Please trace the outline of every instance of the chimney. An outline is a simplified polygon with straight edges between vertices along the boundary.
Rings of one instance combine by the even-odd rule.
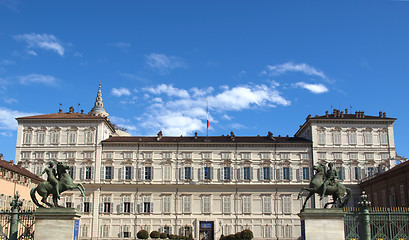
[[[60,108],[58,112],[58,113],[62,113],[62,109]]]
[[[0,155],[0,160],[4,160],[3,154],[1,152]]]
[[[307,120],[309,120],[311,118],[311,114],[309,114],[306,119]]]
[[[163,136],[162,131],[159,131],[157,135],[157,141],[160,141],[162,137]]]
[[[383,112],[383,118],[387,117],[386,116],[386,112]]]
[[[230,132],[232,133],[230,133],[232,141],[235,141],[235,136],[233,131]]]
[[[70,113],[74,113],[74,108],[71,106],[69,109],[69,113],[72,114]]]
[[[379,114],[379,118],[382,118],[382,111],[380,111]]]
[[[344,113],[345,112],[341,111],[341,118],[344,118]]]
[[[198,136],[197,132],[195,132],[195,136],[194,134],[195,140],[196,140]]]
[[[362,111],[362,118],[365,118],[365,113],[366,112]]]
[[[357,110],[355,113],[356,118],[359,118],[359,114]]]
[[[326,112],[326,117],[328,118],[329,117],[328,113],[330,112],[326,111],[325,114]]]
[[[81,114],[85,113],[84,112],[83,108],[81,111]]]
[[[346,107],[345,112],[345,114],[348,114],[348,109]]]
[[[274,140],[273,135],[274,134],[270,131],[269,130],[267,137],[270,139]]]

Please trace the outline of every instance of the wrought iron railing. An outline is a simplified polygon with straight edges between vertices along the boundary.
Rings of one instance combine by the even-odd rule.
[[[345,216],[344,220],[345,238],[347,240],[364,240],[368,239],[373,240],[409,240],[409,208],[403,207],[394,207],[390,208],[382,207],[369,207],[369,203],[367,206],[367,212],[362,211],[365,209],[362,206],[353,208],[350,207],[344,208]],[[365,227],[366,223],[368,225],[366,231]],[[365,218],[368,220],[365,224]]]

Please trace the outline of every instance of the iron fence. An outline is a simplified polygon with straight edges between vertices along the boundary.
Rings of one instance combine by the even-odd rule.
[[[19,212],[18,221],[18,232],[17,239],[20,240],[34,240],[34,234],[35,218],[32,211],[21,211],[23,212]],[[11,211],[2,211],[4,212],[0,212],[0,240],[9,240],[9,236],[11,220]]]

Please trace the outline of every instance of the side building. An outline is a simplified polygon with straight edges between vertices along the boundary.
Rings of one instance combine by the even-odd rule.
[[[347,114],[337,111],[322,116],[308,117],[294,137],[273,136],[270,132],[263,136],[236,136],[233,132],[225,136],[201,136],[179,137],[163,136],[161,131],[155,136],[130,136],[116,129],[108,118],[108,114],[103,107],[101,89],[99,89],[94,107],[89,114],[77,113],[71,108],[67,114],[63,112],[18,118],[18,133],[15,159],[28,169],[39,172],[49,160],[63,161],[70,165],[71,175],[76,182],[82,182],[86,188],[86,197],[80,197],[78,192],[67,192],[62,198],[66,207],[76,207],[83,212],[80,223],[80,239],[135,239],[139,230],[156,231],[202,239],[207,236],[213,239],[247,229],[251,229],[256,239],[298,239],[300,235],[300,223],[298,215],[304,199],[297,199],[299,189],[308,185],[314,164],[333,162],[339,168],[340,181],[354,189],[354,195],[359,196],[359,180],[363,177],[392,166],[390,155],[394,157],[393,124],[395,119],[384,116],[367,116],[361,114]],[[387,144],[383,143],[385,130],[387,134]],[[314,200],[307,205],[314,207]]]

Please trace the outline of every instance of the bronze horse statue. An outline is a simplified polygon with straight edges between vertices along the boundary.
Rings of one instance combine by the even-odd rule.
[[[325,166],[323,165],[313,166],[313,168],[316,172],[310,182],[309,187],[303,187],[300,191],[298,195],[298,199],[300,199],[304,190],[308,191],[309,193],[300,212],[304,211],[307,201],[316,193],[322,195],[323,188],[322,186],[325,180]],[[329,202],[324,205],[324,208],[327,208],[328,205],[331,204],[335,205],[340,208],[344,207],[348,202],[351,196],[351,189],[346,187],[342,184],[336,181],[335,184],[326,186],[325,195],[331,195],[333,199],[333,202]],[[346,192],[346,197],[345,195]]]
[[[57,172],[58,180],[57,178],[58,183],[55,188],[49,181],[45,181],[41,183],[35,188],[31,189],[30,194],[33,201],[38,207],[45,207],[40,204],[36,198],[35,194],[36,192],[42,197],[41,202],[45,204],[50,207],[58,207],[58,201],[59,197],[57,193],[56,187],[58,187],[59,193],[69,190],[78,189],[81,193],[82,196],[85,196],[85,190],[84,186],[80,183],[78,184],[74,184],[72,179],[68,172],[69,166],[63,163],[59,162],[57,164]],[[47,198],[49,195],[53,195],[53,204],[47,202]]]

